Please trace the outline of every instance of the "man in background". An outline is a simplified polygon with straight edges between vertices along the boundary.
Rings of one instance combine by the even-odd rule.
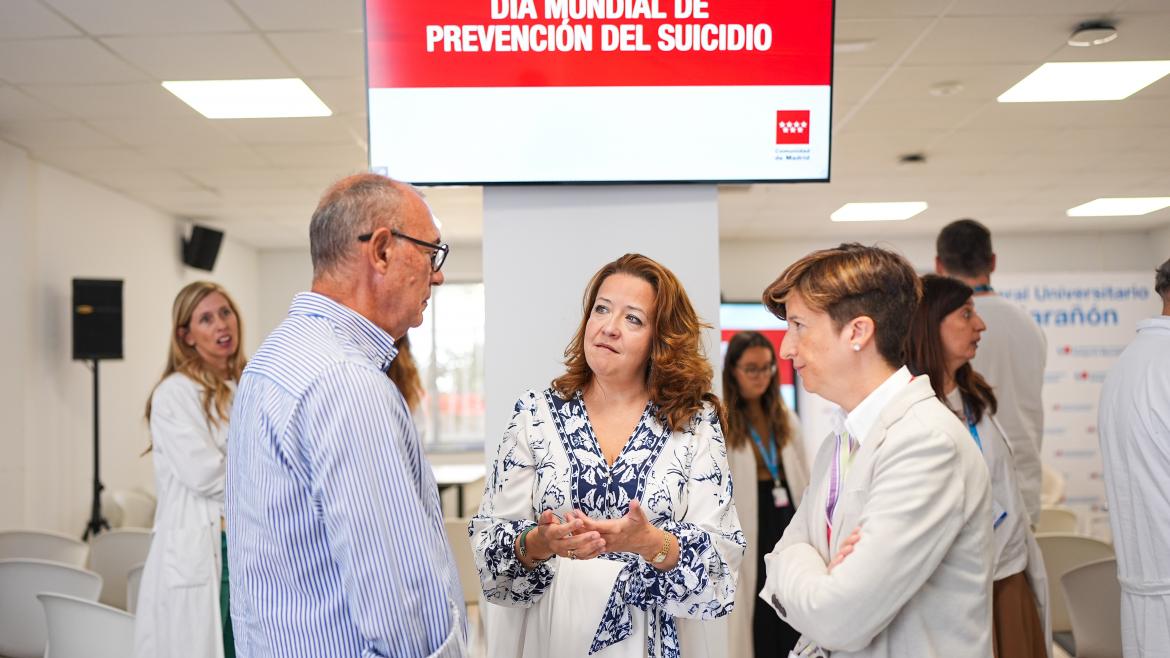
[[[1024,308],[994,293],[990,278],[996,267],[996,256],[992,248],[990,231],[974,219],[959,219],[943,228],[936,240],[936,273],[960,280],[973,288],[976,310],[987,326],[971,364],[992,386],[999,403],[996,416],[1002,425],[1012,450],[1016,475],[1032,525],[1039,519],[1041,483],[1041,452],[1044,410],[1041,394],[1047,355],[1047,342],[1044,334]]]
[[[1122,590],[1121,631],[1125,658],[1150,658],[1170,653],[1170,259],[1155,271],[1155,290],[1161,298],[1161,315],[1139,322],[1136,337],[1111,369],[1103,385],[1099,408],[1099,435],[1110,520],[1117,554],[1118,576]]]

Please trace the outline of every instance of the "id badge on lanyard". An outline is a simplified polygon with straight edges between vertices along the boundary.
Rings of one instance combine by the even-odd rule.
[[[762,440],[755,430],[751,428],[750,433],[764,463],[772,478],[773,483],[772,494],[774,505],[777,509],[789,507],[791,503],[787,489],[783,486],[780,475],[779,452],[774,437],[767,451]]]

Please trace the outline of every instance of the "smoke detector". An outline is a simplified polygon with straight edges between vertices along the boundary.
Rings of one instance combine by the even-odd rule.
[[[1118,36],[1117,30],[1112,22],[1101,20],[1084,22],[1078,25],[1067,41],[1068,45],[1076,47],[1090,47],[1102,45],[1115,40]]]

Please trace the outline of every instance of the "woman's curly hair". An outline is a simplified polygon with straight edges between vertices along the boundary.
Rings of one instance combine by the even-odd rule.
[[[654,290],[653,333],[650,355],[645,374],[649,397],[659,409],[660,421],[672,431],[682,430],[701,409],[704,401],[709,401],[722,422],[722,409],[717,397],[710,391],[713,372],[702,345],[702,329],[711,327],[698,317],[681,283],[671,271],[652,259],[639,254],[627,254],[601,268],[592,278],[583,297],[583,317],[576,333],[564,352],[566,373],[552,381],[552,388],[565,397],[570,397],[590,384],[593,375],[585,358],[586,327],[601,285],[610,276],[621,273],[636,277],[649,283]]]

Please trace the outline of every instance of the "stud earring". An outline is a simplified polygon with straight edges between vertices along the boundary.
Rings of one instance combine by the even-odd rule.
[[[853,351],[858,352],[859,352],[861,348],[860,344],[856,343],[853,343],[852,346]]]

